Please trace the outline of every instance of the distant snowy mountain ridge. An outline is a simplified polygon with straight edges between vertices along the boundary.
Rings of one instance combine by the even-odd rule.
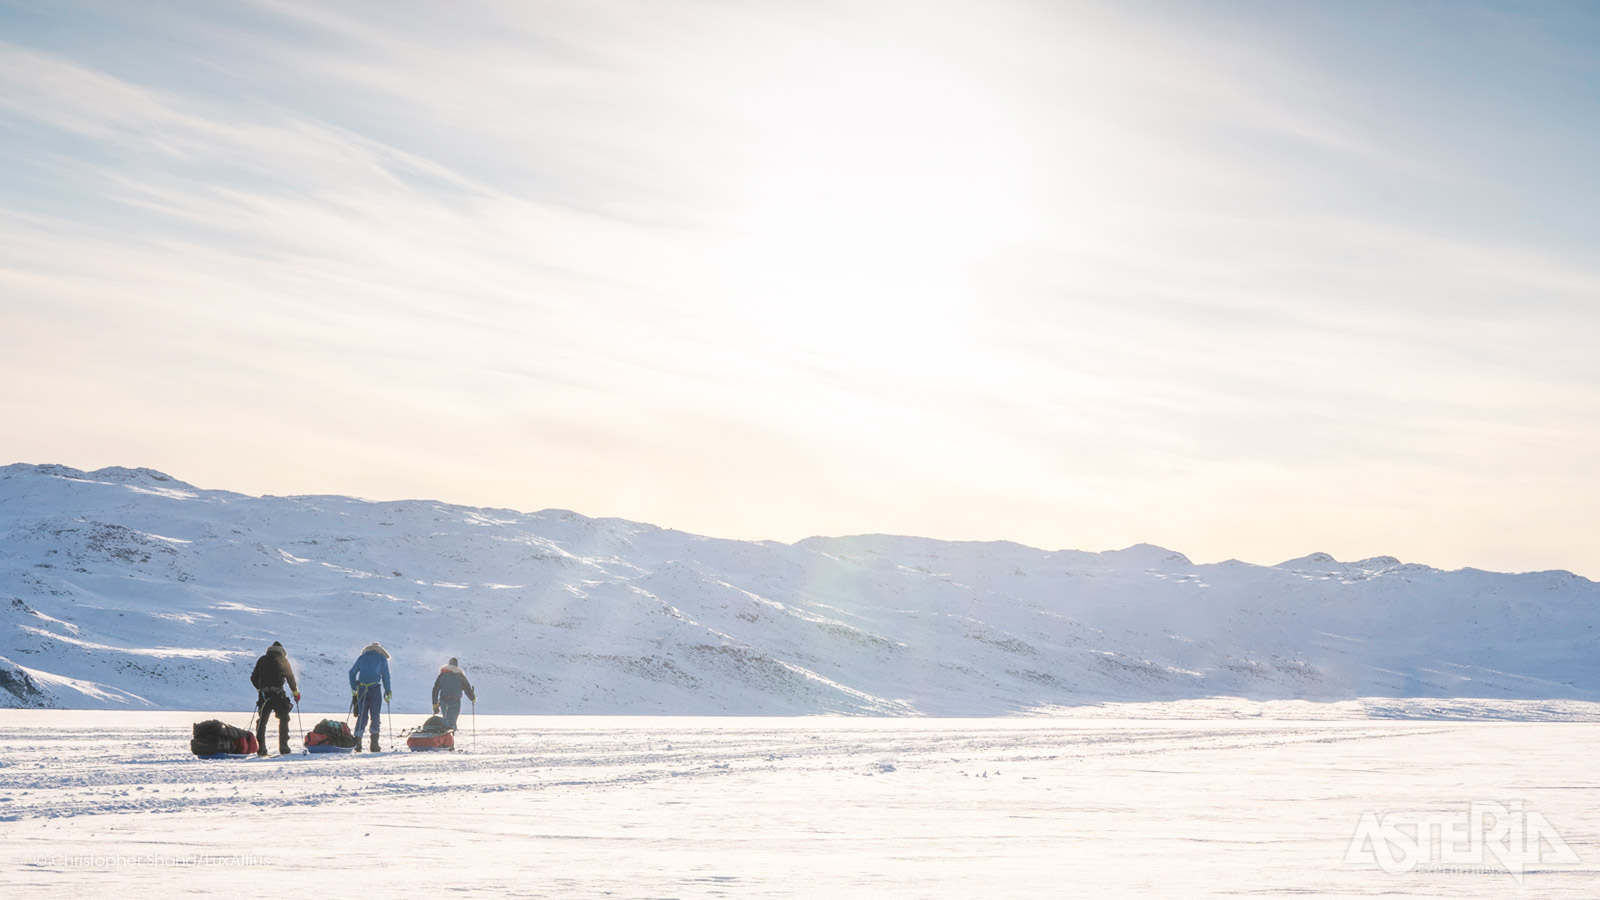
[[[276,638],[289,647],[309,710],[340,712],[349,697],[344,673],[363,644],[378,639],[393,653],[396,711],[425,712],[437,666],[458,656],[482,694],[484,711],[507,713],[1000,715],[1111,701],[1208,698],[1344,700],[1363,697],[1600,700],[1600,585],[1563,571],[1521,574],[1437,570],[1384,557],[1344,563],[1320,553],[1268,567],[1235,561],[1196,566],[1180,553],[1148,545],[1099,553],[887,536],[812,538],[792,544],[722,540],[559,510],[525,513],[422,501],[370,502],[339,496],[258,497],[198,488],[151,469],[115,467],[87,473],[59,465],[0,467],[0,707],[247,709],[255,697],[247,678],[255,658]]]

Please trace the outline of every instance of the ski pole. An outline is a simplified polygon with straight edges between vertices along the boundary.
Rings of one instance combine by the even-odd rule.
[[[473,733],[472,736],[472,748],[475,753],[476,745],[475,711],[475,698],[471,700],[472,708]]]
[[[390,721],[391,734],[393,733],[394,725],[394,721],[392,711],[392,706],[388,698],[388,693],[386,692],[384,699],[385,709]],[[391,747],[393,746],[393,742],[391,738]]]
[[[294,702],[294,707],[296,719],[296,727],[302,736],[302,741],[304,736],[303,722],[300,716],[299,701],[297,698]]]

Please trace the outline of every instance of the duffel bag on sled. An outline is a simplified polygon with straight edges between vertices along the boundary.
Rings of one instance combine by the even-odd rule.
[[[448,727],[441,716],[432,716],[419,729],[407,735],[407,747],[413,751],[454,750],[453,730]]]
[[[304,742],[308,752],[337,752],[348,751],[355,747],[357,742],[347,723],[338,720],[324,719],[306,734]]]
[[[259,748],[255,735],[247,730],[232,726],[218,720],[208,720],[193,724],[193,736],[191,742],[191,751],[197,756],[208,757],[246,755],[256,753]]]

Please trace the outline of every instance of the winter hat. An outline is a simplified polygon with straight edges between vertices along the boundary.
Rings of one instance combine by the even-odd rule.
[[[452,657],[449,660],[449,665],[454,666],[459,666],[458,658]]]
[[[281,643],[282,642],[274,641],[272,645],[267,650],[268,653],[286,653],[285,649]]]
[[[373,652],[381,654],[385,658],[391,658],[389,653],[379,642],[375,641],[368,645],[363,649],[362,653]]]

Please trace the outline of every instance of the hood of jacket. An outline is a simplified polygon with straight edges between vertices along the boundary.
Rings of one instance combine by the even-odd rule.
[[[370,653],[377,653],[386,659],[390,658],[389,652],[378,642],[374,641],[365,647],[362,652],[363,655]]]
[[[460,666],[447,664],[440,667],[440,674],[451,673],[459,675],[465,674]]]
[[[266,649],[266,654],[276,654],[286,656],[286,651],[281,643],[276,641]]]

